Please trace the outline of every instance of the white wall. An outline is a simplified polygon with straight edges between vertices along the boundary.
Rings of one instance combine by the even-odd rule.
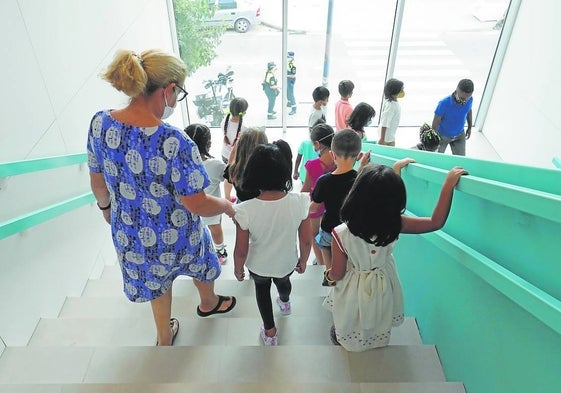
[[[111,60],[117,48],[125,48],[140,51],[154,47],[173,52],[166,0],[1,0],[0,5],[0,35],[2,39],[0,73],[3,77],[0,112],[3,123],[0,129],[0,163],[50,156],[85,152],[87,130],[92,116],[99,109],[119,107],[126,103],[126,98],[97,76]],[[99,273],[104,264],[115,262],[109,231],[97,208],[93,206],[84,207],[26,231],[0,241],[0,337],[9,345],[25,345],[39,318],[56,316],[66,295],[79,295],[88,277]],[[0,222],[89,191],[89,179],[87,166],[76,166],[11,177],[0,181]],[[178,110],[171,122],[182,124]]]
[[[557,0],[541,0],[537,1],[522,1],[518,15],[493,97],[483,132],[504,161],[526,165],[553,168],[552,161],[553,156],[561,156],[561,113],[560,108],[561,98],[561,53],[559,49],[561,3]]]

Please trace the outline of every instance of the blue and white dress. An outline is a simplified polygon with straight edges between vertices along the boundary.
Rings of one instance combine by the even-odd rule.
[[[111,196],[111,220],[112,236],[123,275],[124,292],[131,301],[138,302],[150,301],[162,295],[170,289],[174,279],[180,275],[186,275],[204,282],[214,281],[220,274],[220,265],[214,250],[210,233],[199,216],[190,212],[182,205],[180,197],[197,194],[210,184],[196,144],[181,130],[165,123],[152,127],[137,127],[115,120],[108,111],[100,111],[94,115],[90,125],[87,147],[88,153],[88,164],[91,172],[102,173]]]

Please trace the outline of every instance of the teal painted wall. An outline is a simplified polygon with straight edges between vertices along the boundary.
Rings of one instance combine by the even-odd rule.
[[[446,172],[457,164],[469,171],[470,175],[461,179],[454,196],[451,213],[445,227],[439,232],[422,235],[402,235],[394,251],[405,296],[406,313],[417,318],[423,341],[437,346],[447,378],[453,381],[463,381],[469,393],[557,392],[561,391],[561,262],[561,171],[478,160],[462,157],[364,144],[373,154],[372,161],[390,165],[397,159],[408,156],[416,159],[417,163],[405,169],[402,174],[408,193],[407,212],[416,215],[430,215],[437,199]]]

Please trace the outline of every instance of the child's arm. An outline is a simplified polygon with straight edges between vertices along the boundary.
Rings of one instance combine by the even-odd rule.
[[[234,200],[236,199],[232,200],[231,192],[232,192],[233,185],[226,179],[225,178],[223,183],[224,193],[224,197],[228,200],[232,202],[236,201]]]
[[[316,212],[319,208],[321,204],[312,201],[310,205],[309,213],[311,214]]]
[[[415,161],[414,159],[410,158],[405,158],[395,162],[392,168],[397,175],[401,176],[401,169],[408,165],[410,163],[414,163]]]
[[[458,182],[461,176],[469,173],[460,167],[454,167],[448,174],[444,183],[437,203],[431,217],[414,217],[402,216],[402,233],[425,233],[437,230],[443,227],[447,219],[450,210],[454,188]]]
[[[363,168],[365,166],[370,163],[371,152],[370,150],[364,153],[361,152],[357,158],[360,162],[359,167],[357,172],[360,172]]]
[[[293,177],[294,180],[298,180],[299,176],[299,169],[301,162],[302,158],[302,154],[300,153],[298,153],[296,157],[296,158],[294,166]]]
[[[298,229],[299,247],[299,251],[300,255],[295,270],[296,272],[301,274],[305,272],[308,258],[309,258],[312,242],[312,233],[311,222],[309,218],[305,218],[301,223]]]
[[[379,146],[380,145],[386,145],[385,138],[387,127],[383,126],[381,127],[380,128],[380,137],[378,141]]]
[[[332,240],[331,246],[332,260],[332,266],[326,275],[327,281],[336,281],[340,280],[344,277],[346,273],[347,259],[347,255],[341,249],[334,236]]]
[[[234,272],[235,276],[238,281],[243,281],[245,277],[244,267],[246,260],[248,252],[249,244],[249,231],[242,229],[236,221],[236,239],[234,251]]]
[[[306,169],[306,175],[305,180],[302,187],[300,191],[303,192],[311,192],[312,178],[310,175],[307,168]]]

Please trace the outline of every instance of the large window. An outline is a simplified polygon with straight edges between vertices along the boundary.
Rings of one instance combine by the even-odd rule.
[[[232,95],[244,97],[249,103],[246,122],[268,126],[306,127],[312,102],[312,90],[324,83],[332,93],[326,111],[328,123],[334,124],[334,104],[339,98],[337,87],[340,80],[351,79],[356,87],[350,102],[355,105],[362,101],[369,103],[379,112],[385,79],[392,76],[404,81],[406,94],[402,101],[401,126],[417,126],[432,119],[434,109],[439,99],[452,92],[460,78],[472,78],[475,84],[474,110],[477,111],[500,33],[501,19],[508,6],[508,0],[490,0],[468,3],[458,0],[410,0],[375,2],[364,0],[284,0],[257,0],[246,2],[242,0],[204,0],[211,14],[201,13],[203,20],[198,29],[218,28],[219,43],[206,45],[215,55],[208,64],[199,64],[188,79],[190,121],[204,122],[212,126],[219,126]],[[268,117],[267,98],[261,86],[270,61],[276,64],[275,76],[282,90],[274,105],[275,119]],[[294,52],[294,62],[297,71],[294,91],[297,113],[288,115],[294,109],[286,105],[287,84],[283,75],[287,51]],[[201,53],[182,53],[183,57],[201,58]],[[193,3],[202,0],[175,0],[175,4],[182,2]],[[183,21],[179,19],[175,22],[180,33]],[[179,41],[190,40],[180,34]],[[288,12],[283,22],[284,6]],[[231,72],[229,77],[219,76]]]

